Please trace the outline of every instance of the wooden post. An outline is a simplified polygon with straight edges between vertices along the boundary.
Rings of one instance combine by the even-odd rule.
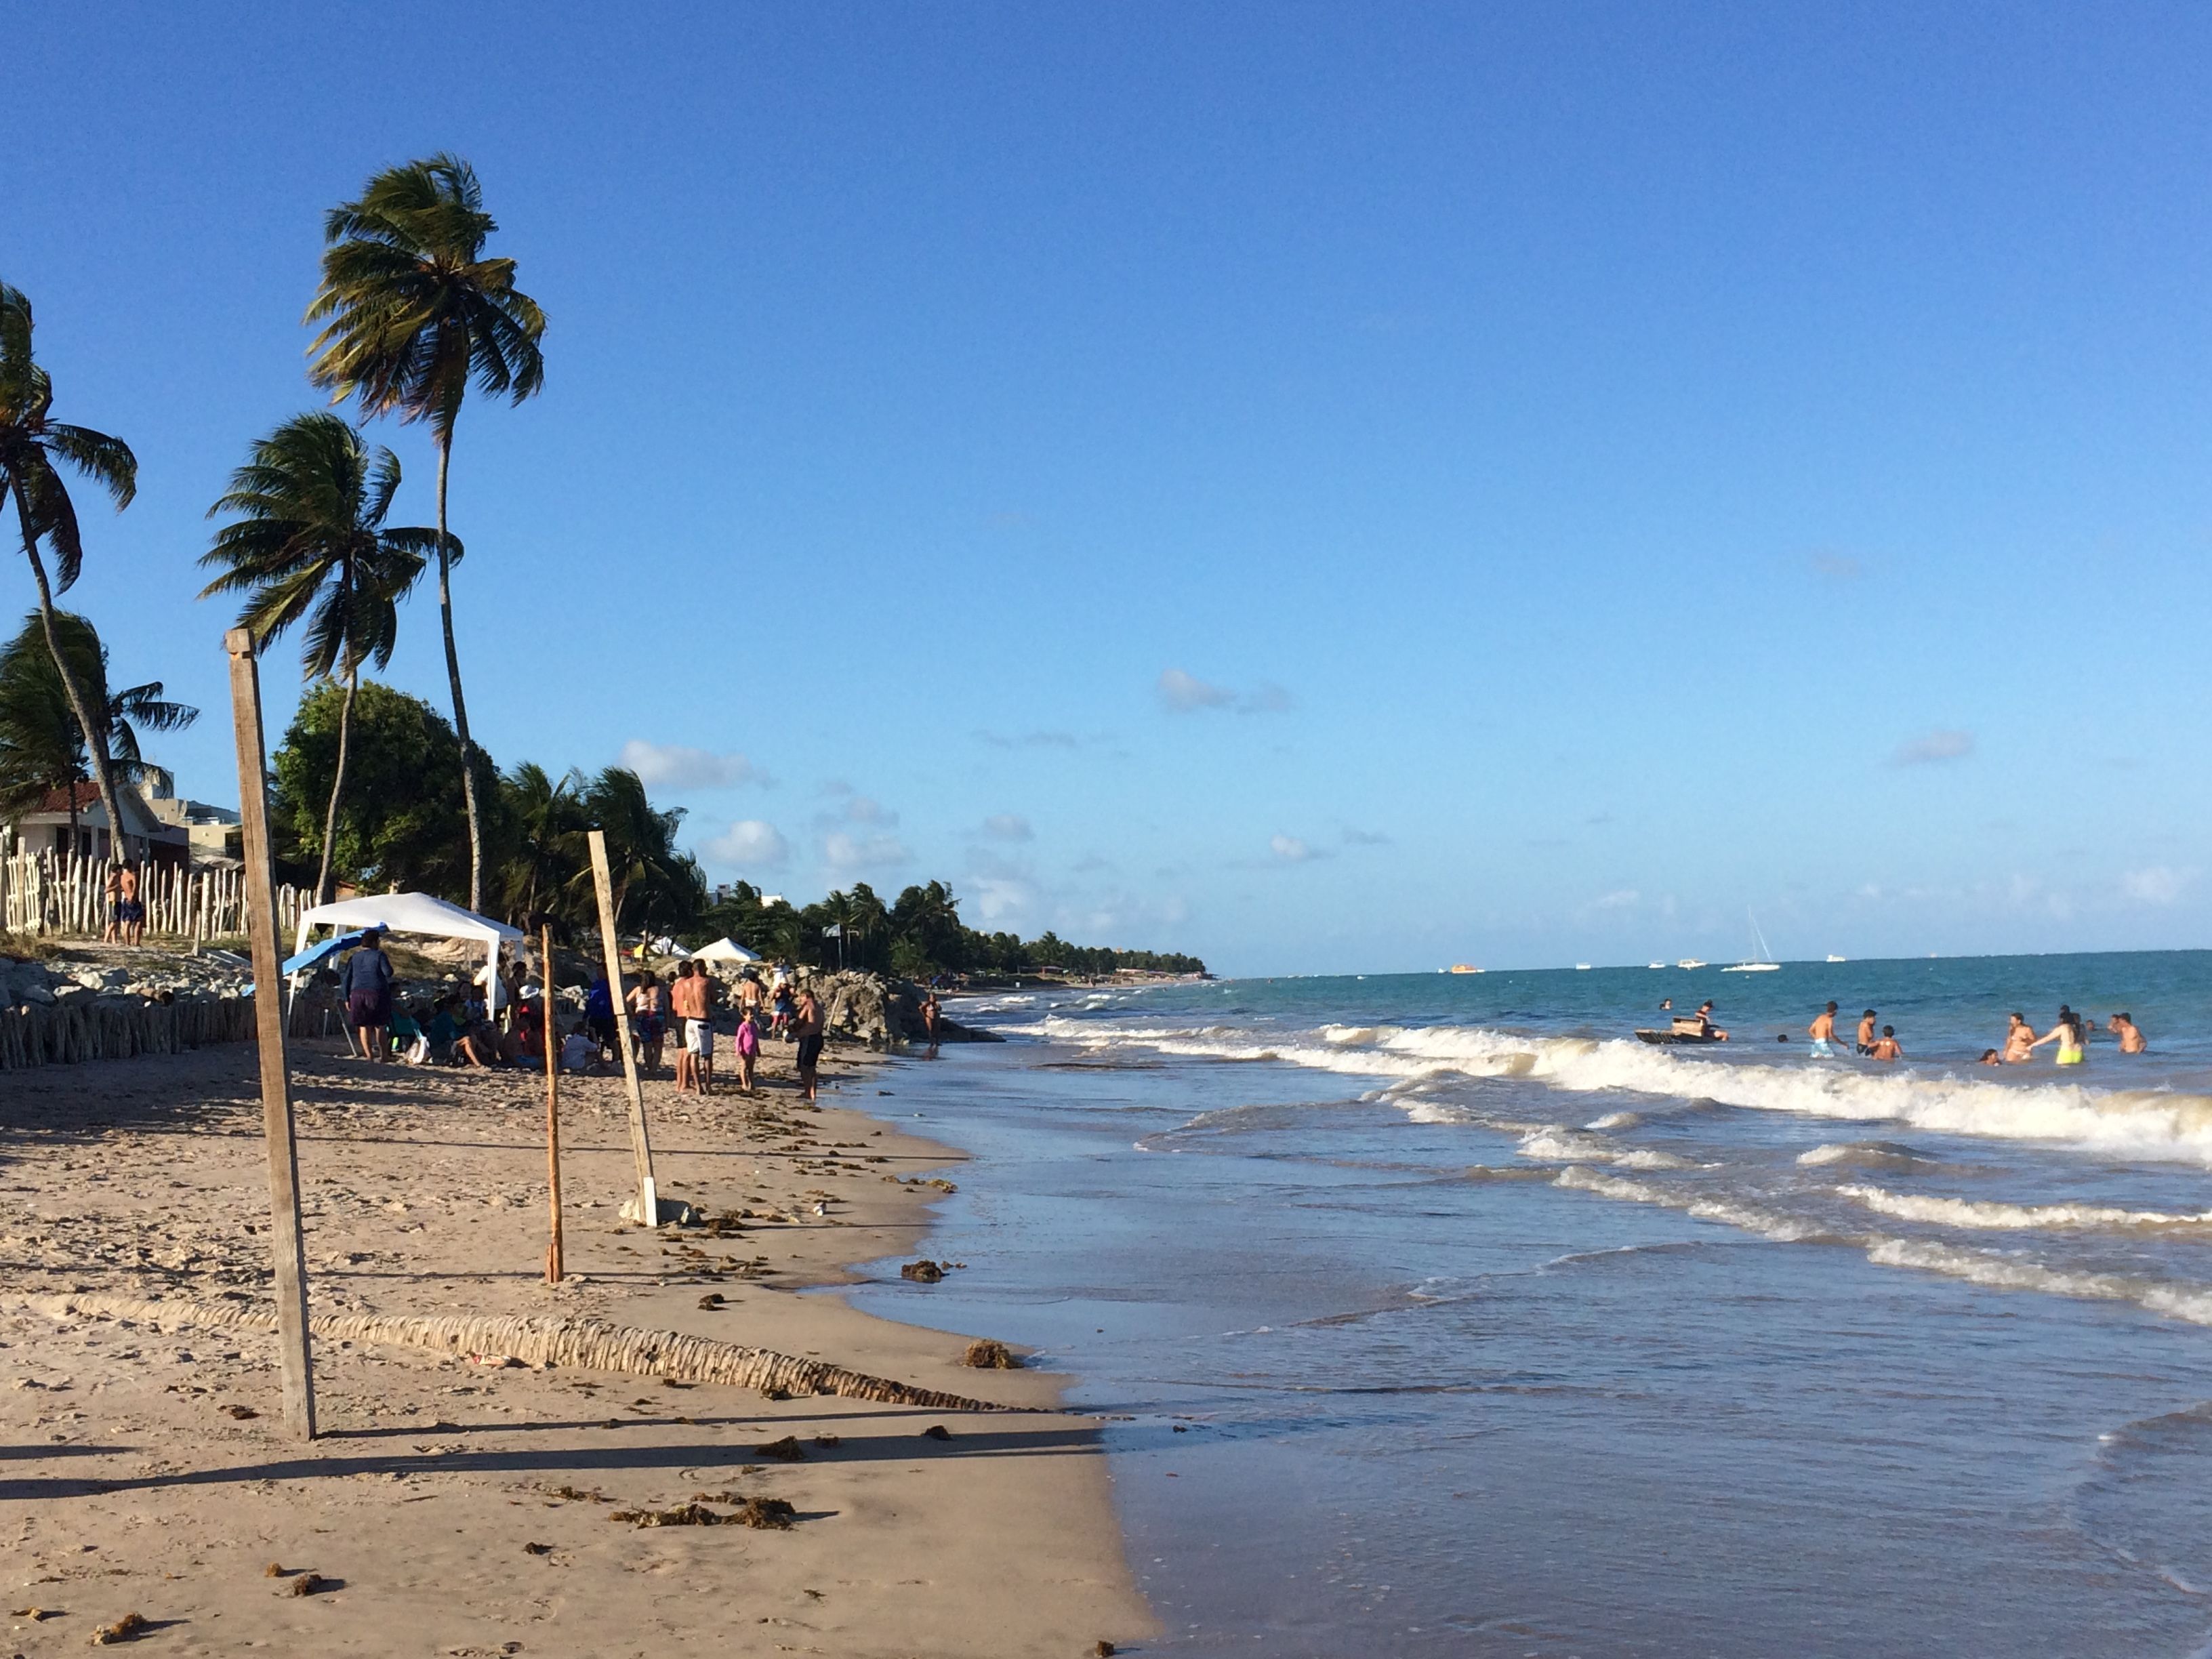
[[[657,1196],[647,1127],[635,1056],[631,1044],[627,1001],[623,990],[610,868],[604,831],[595,829],[587,833],[594,878],[605,963],[627,1087],[641,1225],[651,1228],[658,1225]]]
[[[273,1221],[272,1237],[286,1427],[301,1438],[314,1438],[316,1429],[295,1121],[289,1091],[266,795],[266,761],[254,645],[250,629],[233,629],[224,637],[229,658],[243,833],[245,901],[255,982],[254,1003]]]
[[[556,1031],[552,939],[550,926],[541,926],[541,1011],[545,1064],[550,1201],[550,1233],[547,1259],[548,1284],[559,1285],[563,1278],[562,1234],[562,1206],[558,1139],[557,1060],[559,1041]]]

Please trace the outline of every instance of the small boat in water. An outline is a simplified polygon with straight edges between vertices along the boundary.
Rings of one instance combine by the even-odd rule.
[[[1592,965],[1587,963],[1578,963],[1574,965],[1576,971],[1590,971]]]
[[[1679,960],[1675,965],[1680,969],[1696,969],[1704,968],[1708,965],[1704,960],[1692,958],[1684,958]]]
[[[1709,1021],[1696,1014],[1674,1016],[1668,1030],[1638,1029],[1634,1035],[1642,1042],[1652,1044],[1698,1044],[1726,1042],[1726,1033],[1716,1030]]]
[[[1844,963],[1848,959],[1841,955],[1831,953],[1826,957],[1826,961],[1830,963]]]
[[[1753,936],[1757,954],[1752,958],[1723,969],[1723,972],[1733,973],[1778,971],[1781,964],[1775,962],[1753,915],[1747,910],[1747,914]]]
[[[1453,975],[1479,975],[1485,971],[1482,968],[1463,963],[1456,963],[1450,967],[1448,972]]]
[[[1663,969],[1666,966],[1665,963],[1659,961],[1653,961],[1647,965],[1649,969],[1656,970]]]

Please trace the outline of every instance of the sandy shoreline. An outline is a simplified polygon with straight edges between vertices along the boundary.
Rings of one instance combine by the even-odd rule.
[[[317,1346],[323,1438],[307,1447],[283,1438],[270,1343],[32,1312],[22,1297],[96,1291],[175,1297],[267,1290],[266,1185],[250,1044],[191,1055],[10,1073],[0,1109],[1,1410],[8,1430],[0,1496],[11,1650],[35,1656],[82,1650],[97,1627],[136,1612],[161,1650],[433,1654],[1079,1654],[1155,1629],[1127,1566],[1093,1420],[1059,1414],[963,1415],[820,1397],[771,1402],[753,1393],[598,1372],[491,1366],[394,1346]],[[939,1170],[957,1176],[960,1156],[859,1110],[896,1098],[903,1068],[839,1051],[820,1113],[804,1111],[778,1069],[761,1103],[729,1093],[679,1103],[664,1079],[647,1085],[661,1190],[714,1212],[752,1211],[733,1237],[641,1231],[616,1219],[631,1167],[618,1079],[563,1080],[568,1287],[541,1282],[546,1206],[541,1077],[367,1067],[302,1044],[295,1048],[313,1306],[319,1311],[580,1314],[768,1346],[952,1393],[1048,1409],[1063,1379],[958,1365],[964,1338],[876,1318],[799,1288],[853,1281],[856,1263],[920,1253]],[[792,1529],[631,1526],[611,1513],[680,1505],[701,1495],[783,1498],[799,1514]],[[757,1449],[793,1436],[805,1461],[772,1462]],[[301,1570],[335,1587],[294,1595]]]

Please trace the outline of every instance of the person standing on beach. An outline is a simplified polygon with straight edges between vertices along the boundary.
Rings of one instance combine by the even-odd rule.
[[[1869,1009],[1864,1011],[1857,1029],[1856,1041],[1856,1051],[1862,1055],[1870,1055],[1876,1045],[1875,1028],[1877,1018],[1875,1011]]]
[[[756,1069],[760,1046],[759,1031],[755,1012],[741,1010],[736,1030],[734,1042],[742,1091],[749,1097],[754,1095]]]
[[[1834,1057],[1836,1042],[1835,1023],[1838,1004],[1831,1000],[1808,1028],[1811,1043],[1811,1053],[1814,1057]]]
[[[2027,1061],[2037,1035],[2017,1010],[2008,1016],[2008,1026],[2002,1047],[2002,1064],[2019,1064]]]
[[[145,907],[140,897],[140,876],[135,865],[125,864],[118,870],[118,911],[121,924],[120,942],[129,945],[143,942]]]
[[[701,988],[693,976],[693,964],[687,961],[678,966],[676,979],[669,992],[672,1015],[681,1022],[675,1059],[675,1083],[678,1094],[699,1091],[698,1050],[696,1033],[703,1024],[703,1012],[700,1000]]]
[[[2118,1037],[2120,1051],[2124,1054],[2140,1054],[2146,1051],[2147,1041],[2142,1032],[2134,1024],[2129,1012],[2122,1012],[2111,1017],[2106,1028]]]
[[[807,1101],[812,1103],[817,1097],[818,1066],[824,1042],[824,1021],[820,1005],[811,987],[801,990],[790,1024],[790,1032],[797,1040],[796,1066],[799,1081]]]
[[[713,1020],[721,1004],[721,986],[705,963],[693,963],[701,1039],[696,1052],[696,1072],[698,1087],[702,1095],[711,1094],[714,1063]]]
[[[642,1065],[648,1072],[657,1072],[661,1063],[665,1028],[663,1010],[663,992],[659,982],[649,970],[640,970],[628,1000],[633,1017],[633,1032]]]
[[[929,1056],[936,1057],[939,1044],[939,1024],[941,1015],[941,1008],[935,991],[932,990],[926,994],[921,1012]]]
[[[102,943],[120,943],[123,918],[120,890],[120,863],[111,866],[104,882],[104,897],[106,910],[106,920],[102,933]]]
[[[358,1033],[363,1057],[374,1062],[385,1060],[386,1035],[392,1020],[392,990],[396,971],[382,947],[386,931],[381,926],[371,928],[349,957],[340,980],[340,992],[345,1001],[349,1022]]]

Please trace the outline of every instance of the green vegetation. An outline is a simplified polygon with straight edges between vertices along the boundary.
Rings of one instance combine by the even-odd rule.
[[[108,653],[88,620],[70,611],[54,611],[50,620],[33,612],[15,637],[0,648],[0,812],[24,811],[49,792],[91,780],[92,757],[72,705],[71,684],[88,707],[105,712],[97,733],[110,770],[126,782],[137,782],[147,770],[139,744],[139,732],[179,730],[197,719],[198,709],[165,700],[160,681],[111,691],[107,678]],[[60,668],[49,641],[59,641],[61,665]]]
[[[201,593],[245,592],[238,624],[252,631],[258,653],[297,622],[307,622],[301,665],[308,679],[337,678],[344,686],[315,893],[318,903],[330,899],[336,821],[348,769],[350,717],[362,665],[387,665],[398,635],[398,604],[411,589],[439,540],[435,531],[383,527],[401,478],[398,461],[387,447],[369,453],[357,431],[334,414],[313,413],[295,416],[253,447],[251,461],[234,472],[231,487],[210,512],[235,514],[200,562],[221,571]]]
[[[13,496],[22,550],[33,574],[42,629],[64,699],[86,740],[87,756],[118,853],[124,851],[123,824],[106,737],[107,725],[88,689],[78,678],[57,626],[54,595],[72,586],[82,568],[82,549],[77,517],[60,469],[72,469],[106,489],[121,511],[135,495],[137,459],[123,441],[94,430],[52,419],[52,379],[33,356],[33,319],[30,301],[21,292],[0,282],[0,509]],[[50,580],[40,544],[54,558],[54,580]]]
[[[483,912],[484,826],[454,635],[449,568],[458,552],[448,537],[447,481],[456,419],[471,381],[486,394],[520,402],[539,391],[544,373],[539,343],[546,322],[537,304],[514,287],[515,261],[483,257],[483,244],[495,228],[472,167],[447,153],[384,171],[369,179],[360,198],[326,215],[321,283],[306,319],[323,323],[309,379],[342,398],[357,397],[366,414],[428,421],[438,458],[435,531],[439,601],[459,751],[472,758],[459,772],[467,819],[470,909]]]

